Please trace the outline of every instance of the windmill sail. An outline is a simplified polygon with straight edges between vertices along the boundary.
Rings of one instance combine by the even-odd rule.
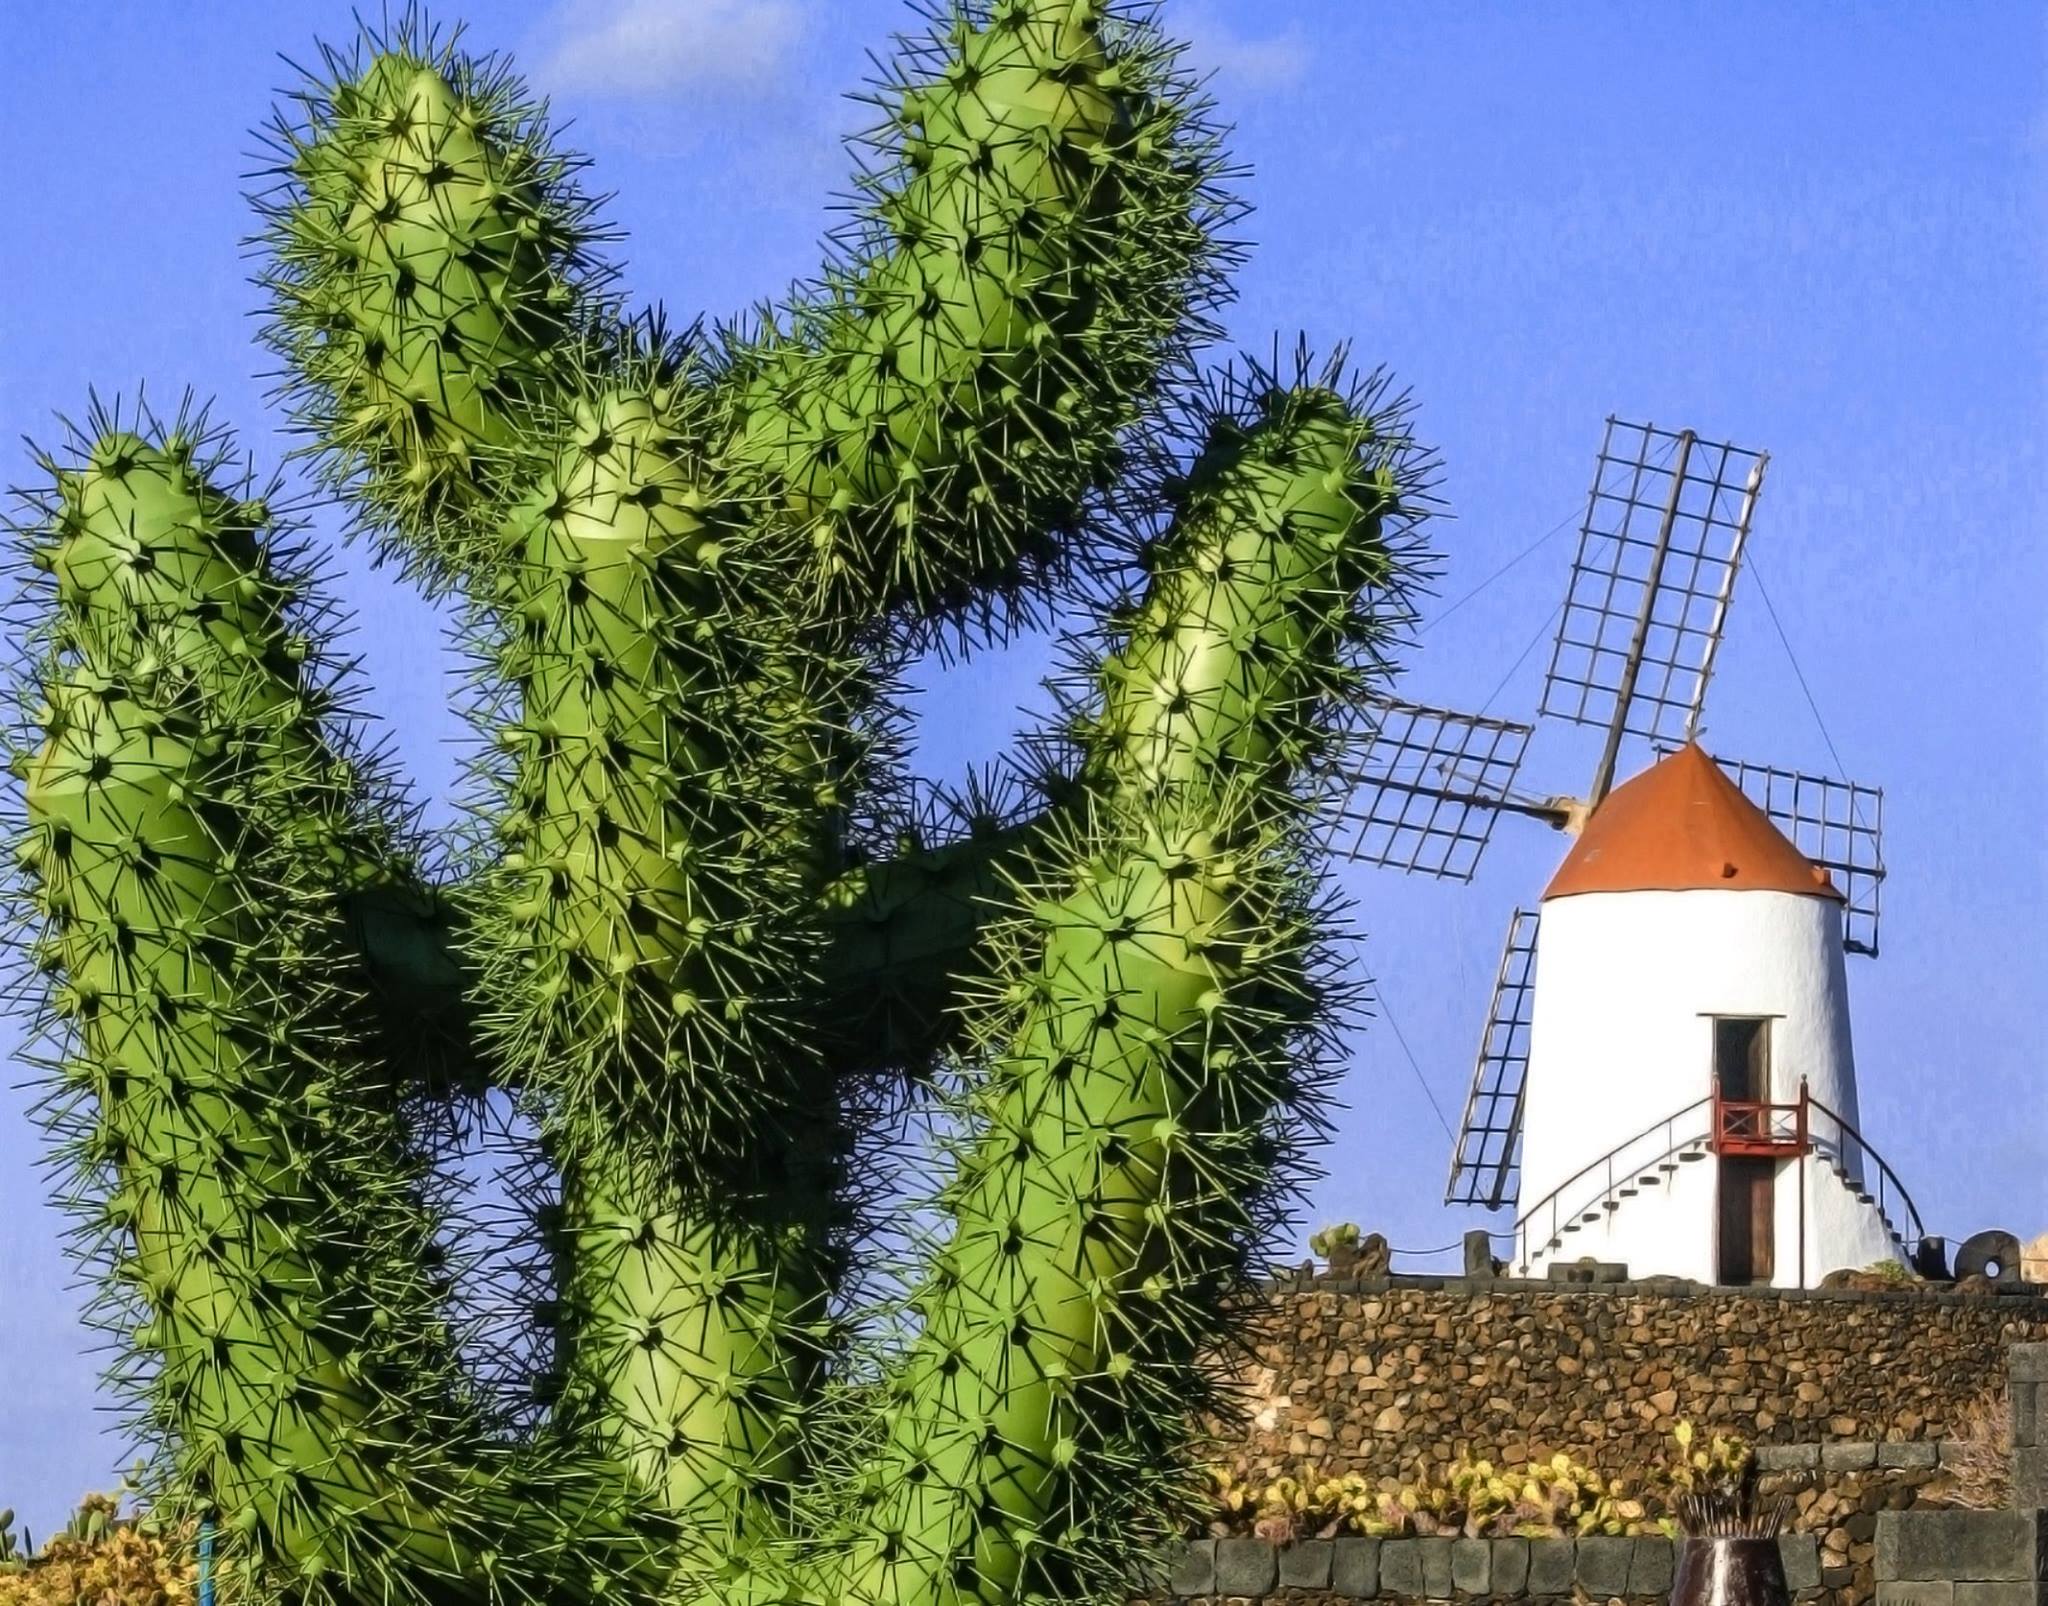
[[[1539,709],[1542,714],[1655,741],[1687,739],[1696,732],[1767,460],[1764,454],[1678,432],[1609,418]]]
[[[1340,853],[1359,861],[1442,878],[1470,881],[1501,811],[1536,812],[1509,797],[1532,728],[1526,724],[1471,715],[1387,698],[1370,698],[1355,706],[1358,723],[1333,764],[1342,794],[1329,832]]]
[[[1518,1192],[1522,1108],[1528,1062],[1538,913],[1518,908],[1511,918],[1485,1028],[1455,1146],[1446,1194],[1446,1204],[1477,1204],[1493,1210],[1514,1203]]]

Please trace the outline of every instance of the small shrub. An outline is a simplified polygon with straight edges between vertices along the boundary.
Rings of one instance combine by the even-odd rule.
[[[1948,1479],[1947,1498],[1954,1505],[1970,1509],[2003,1509],[2011,1496],[2012,1418],[2009,1399],[2003,1387],[1985,1391],[1967,1408],[1961,1430],[1943,1467]]]
[[[1349,1221],[1323,1227],[1310,1238],[1309,1247],[1312,1255],[1328,1260],[1343,1252],[1355,1252],[1361,1241],[1361,1228],[1356,1224]]]

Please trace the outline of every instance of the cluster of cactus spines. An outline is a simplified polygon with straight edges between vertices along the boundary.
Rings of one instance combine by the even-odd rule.
[[[271,325],[291,412],[359,528],[431,588],[462,591],[483,753],[460,852],[429,854],[353,718],[299,544],[199,421],[96,414],[20,517],[40,615],[21,742],[23,904],[51,1009],[54,1119],[102,1252],[167,1510],[216,1516],[235,1588],[321,1601],[717,1598],[911,1606],[1087,1595],[1115,1588],[1133,1544],[1198,1499],[1183,1447],[1234,1288],[1294,1176],[1343,991],[1327,970],[1304,773],[1401,612],[1422,469],[1381,389],[1307,366],[1187,382],[1228,262],[1217,143],[1151,16],[1097,0],[1003,0],[942,16],[889,86],[862,218],[818,286],[702,346],[613,300],[594,210],[515,79],[413,19],[340,53],[272,131],[279,186],[264,198]],[[1144,578],[1102,639],[1076,643],[1077,692],[1034,750],[1024,808],[969,793],[956,840],[889,816],[897,664],[950,627],[966,635],[1081,574]],[[455,1286],[476,1249],[440,1165],[452,1109],[493,1087],[531,1117],[551,1182],[528,1199],[543,1264],[532,1409],[507,1411]],[[887,1296],[859,1265],[881,1122],[913,1082],[940,1090],[953,1177],[912,1219],[937,1223]]]

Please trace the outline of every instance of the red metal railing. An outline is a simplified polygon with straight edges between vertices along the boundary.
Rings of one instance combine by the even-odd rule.
[[[1806,1154],[1811,1148],[1809,1132],[1809,1099],[1803,1082],[1798,1102],[1789,1104],[1726,1098],[1717,1093],[1714,1097],[1711,1146],[1716,1155],[1771,1158]]]

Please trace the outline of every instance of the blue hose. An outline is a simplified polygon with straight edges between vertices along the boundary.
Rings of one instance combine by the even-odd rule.
[[[197,1606],[215,1606],[215,1595],[213,1569],[214,1523],[210,1519],[202,1521],[199,1532],[197,1600]]]

